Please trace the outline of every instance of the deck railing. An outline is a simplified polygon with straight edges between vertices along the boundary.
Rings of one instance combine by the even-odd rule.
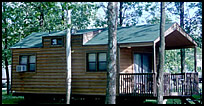
[[[143,96],[156,96],[156,74],[154,73],[120,73],[119,76],[119,94],[122,95]],[[173,96],[186,95],[190,95],[197,94],[198,92],[198,73],[180,73],[176,74],[164,73],[164,96]]]
[[[154,88],[154,82],[153,84],[155,77],[155,73],[120,73],[119,76],[119,82],[120,86],[119,90],[119,94],[130,95],[138,96],[145,95],[153,95],[154,91],[153,92]]]
[[[175,73],[177,74],[164,73],[164,95],[166,96],[183,95],[189,95],[198,94],[198,85],[199,81],[198,77],[198,73]]]

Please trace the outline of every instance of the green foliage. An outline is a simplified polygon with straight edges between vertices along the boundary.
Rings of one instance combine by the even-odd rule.
[[[150,19],[145,20],[148,22],[146,23],[152,24],[156,24],[160,23],[160,17],[158,16],[156,16]],[[169,17],[166,13],[165,23],[172,23],[174,21],[170,18]]]
[[[15,29],[14,25],[16,24],[11,22],[15,21],[14,22],[17,20],[15,16],[14,17],[15,12],[16,11],[14,11],[16,7],[10,3],[6,2],[7,3],[2,3],[2,65],[3,67],[5,63],[5,59],[7,59],[8,63],[11,63],[11,51],[9,49],[13,44],[17,42],[18,34],[18,28]]]
[[[181,64],[180,49],[176,49],[174,50],[166,50],[165,59],[165,64],[164,68],[165,72],[178,73],[182,72],[181,71]],[[186,63],[185,68],[186,72],[194,72],[194,48],[186,48],[185,51],[185,61]],[[197,48],[197,57],[202,54],[202,52],[200,48]],[[199,72],[203,71],[200,68],[199,69],[197,65],[197,71]],[[198,61],[198,58],[197,59]]]
[[[90,24],[90,19],[94,17],[95,15],[95,11],[98,7],[93,4],[95,3],[82,3],[60,2],[3,2],[2,5],[2,65],[4,66],[5,63],[4,60],[7,56],[9,64],[11,64],[11,51],[9,48],[13,45],[18,42],[22,39],[29,35],[33,32],[45,32],[63,30],[69,27],[75,26],[78,29],[86,29]],[[67,25],[66,22],[66,10],[68,9],[72,9],[72,25]],[[8,45],[6,49],[5,45]],[[6,38],[7,40],[7,44],[6,43]]]
[[[13,96],[12,95],[12,94],[7,95],[6,90],[2,90],[2,104],[18,104],[24,101],[24,97],[22,96],[17,96],[19,97]]]
[[[94,11],[98,8],[95,4],[91,3],[80,3],[76,2],[78,3],[72,3],[73,8],[71,14],[72,14],[71,18],[72,17],[71,19],[73,27],[74,27],[78,30],[82,29],[86,29],[91,23],[90,23],[92,18],[94,18],[96,14],[96,11]]]
[[[123,10],[122,8],[123,14],[123,19],[124,17],[123,23],[125,26],[129,26],[138,24],[139,22],[139,18],[143,15],[143,11],[145,7],[143,6],[144,2],[124,2],[123,5]]]
[[[198,50],[199,50],[198,53],[200,53],[200,49],[202,48],[202,2],[198,2],[194,3],[190,3],[187,7],[185,12],[184,13],[184,29],[193,39],[198,45],[197,51]],[[167,72],[167,68],[169,67],[169,70],[174,73],[175,72],[180,72],[180,58],[175,58],[175,56],[180,56],[180,51],[166,51],[166,62],[165,67]],[[194,71],[194,54],[193,56],[194,50],[192,49],[185,49],[186,54],[185,61],[186,65],[185,67],[187,71]],[[167,7],[167,11],[171,14],[180,17],[179,14],[180,16],[179,6],[180,6],[179,2],[168,3],[174,5],[172,6]],[[197,12],[196,10],[192,17],[190,17],[189,11],[192,9],[193,9],[197,8]],[[200,71],[202,70],[199,68],[197,68],[198,73]],[[183,3],[187,4],[186,2]],[[175,60],[176,59],[178,60]]]
[[[180,72],[181,68],[180,64],[181,64],[180,60],[181,60],[180,54],[180,50],[176,49],[177,50],[166,50],[165,53],[165,60],[164,71],[167,72],[175,73]]]

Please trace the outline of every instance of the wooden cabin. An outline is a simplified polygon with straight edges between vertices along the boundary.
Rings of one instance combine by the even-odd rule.
[[[13,95],[32,95],[36,94],[45,95],[59,95],[66,96],[66,78],[67,74],[66,69],[66,40],[66,30],[63,31],[53,32],[49,33],[45,32],[39,33],[33,33],[18,43],[11,47],[12,53],[12,74],[11,89]],[[159,34],[159,24],[153,25],[143,25],[127,27],[119,27],[117,31],[118,52],[117,96],[147,96],[156,97],[156,72],[158,63],[159,41],[160,43]],[[106,28],[99,29],[90,29],[75,31],[77,32],[71,34],[71,78],[71,93],[72,97],[77,96],[92,96],[94,97],[101,96],[105,97],[106,93],[107,78],[106,74],[107,68],[107,56],[108,32]],[[194,94],[198,92],[198,74],[195,68],[195,72],[189,73],[180,73],[176,74],[166,73],[164,75],[164,96],[184,96]],[[165,49],[196,48],[197,44],[177,23],[165,24]],[[196,60],[195,62],[195,66],[196,68]],[[195,56],[196,58],[196,51]]]

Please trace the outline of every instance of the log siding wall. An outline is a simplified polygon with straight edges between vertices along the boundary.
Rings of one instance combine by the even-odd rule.
[[[51,43],[51,38],[49,37],[44,37],[43,40],[43,48],[34,48],[16,49],[12,49],[12,92],[19,93],[24,94],[22,93],[37,94],[66,94],[66,55],[65,46],[58,47],[54,47],[50,45]],[[83,40],[83,39],[82,35],[75,35],[71,37],[72,44],[71,42],[72,48],[72,94],[98,95],[105,95],[106,87],[106,72],[86,72],[86,53],[95,52],[107,52],[107,46],[82,46]],[[37,67],[35,72],[16,72],[16,67],[19,63],[19,56],[26,53],[35,53],[36,55],[36,67]],[[65,40],[64,43],[65,45]]]
[[[12,91],[16,93],[29,93],[48,94],[64,94],[66,90],[66,85],[65,81],[66,77],[66,54],[65,49],[66,48],[63,47],[59,48],[37,48],[17,49],[12,49]],[[36,71],[34,72],[16,72],[16,67],[19,63],[19,56],[25,53],[35,53],[36,57]]]
[[[12,49],[12,89],[15,93],[19,93],[50,94],[66,94],[66,58],[65,39],[64,42],[64,46],[58,47],[51,47],[51,37],[43,37],[43,48],[34,48],[16,49]],[[107,79],[106,72],[87,72],[86,57],[87,53],[107,52],[107,45],[89,46],[83,46],[83,35],[73,35],[71,37],[72,65],[71,63],[72,71],[72,86],[71,88],[72,94],[83,95],[105,95],[106,91]],[[120,71],[118,72],[133,73],[133,52],[146,53],[146,52],[151,53],[152,51],[152,47],[134,47],[130,48],[120,48]],[[16,67],[19,63],[19,56],[25,53],[36,53],[36,67],[37,67],[35,72],[16,72]]]
[[[107,46],[103,45],[99,46],[82,46],[83,41],[83,37],[80,35],[76,35],[78,36],[72,36],[72,74],[72,94],[91,95],[105,95],[106,91],[106,82],[107,84],[106,77],[106,71],[104,72],[87,72],[86,69],[87,71],[86,61],[87,53],[107,52]]]
[[[32,48],[16,49],[12,49],[12,92],[14,93],[27,94],[25,93],[34,94],[65,94],[66,92],[66,55],[65,46],[63,45],[61,46],[51,47],[51,37],[43,37],[43,47],[41,48]],[[16,72],[16,65],[19,65],[19,56],[24,54],[28,53],[26,54],[33,54],[33,52],[36,56],[36,71],[34,72]]]

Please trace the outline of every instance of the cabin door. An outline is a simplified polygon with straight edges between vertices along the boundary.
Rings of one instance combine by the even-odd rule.
[[[134,73],[151,73],[151,69],[152,71],[151,66],[151,55],[146,53],[147,54],[135,53],[134,54]]]
[[[134,53],[133,59],[134,65],[134,73],[151,73],[151,69],[152,71],[151,67],[152,61],[151,62],[152,57],[151,59],[151,54],[145,53]],[[141,74],[136,74],[134,77],[134,89],[137,91],[145,90],[147,89],[148,77],[150,76]]]

